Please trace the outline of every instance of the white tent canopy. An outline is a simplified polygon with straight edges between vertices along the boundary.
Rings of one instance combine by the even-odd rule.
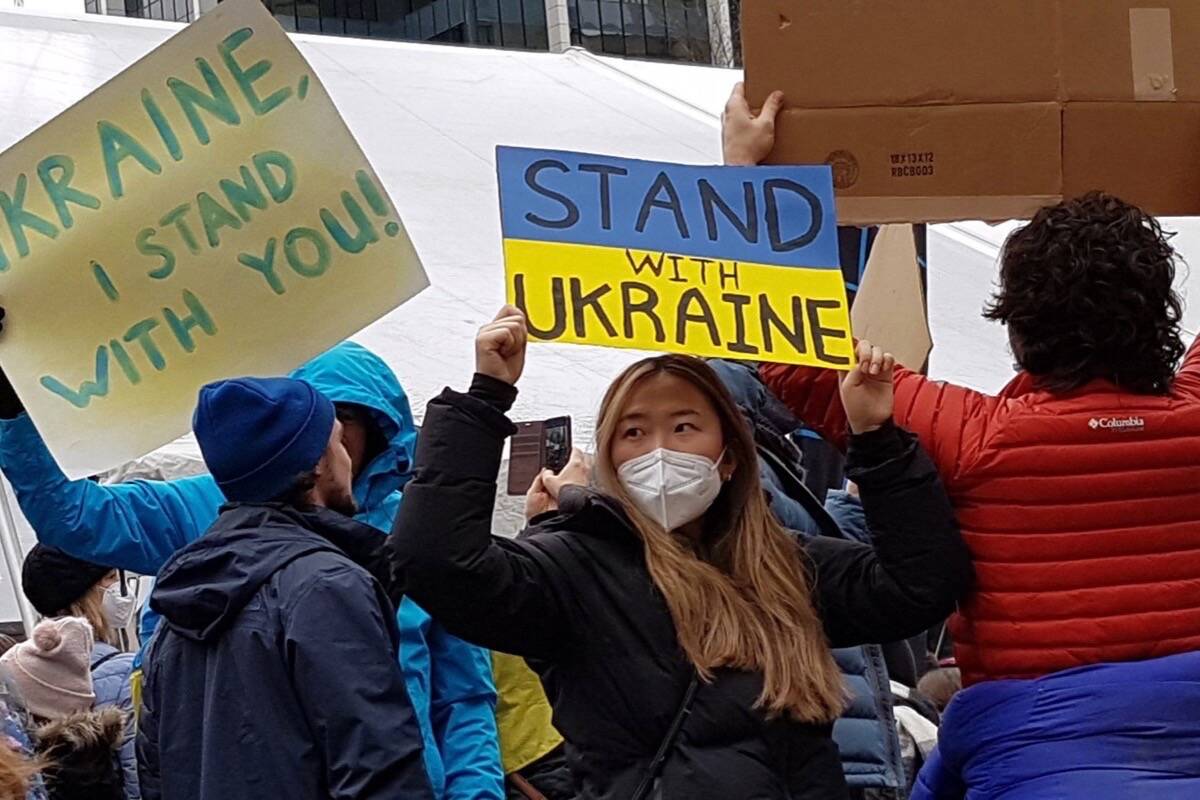
[[[471,375],[473,333],[503,301],[503,274],[493,151],[498,144],[591,151],[623,156],[698,163],[719,161],[719,112],[740,72],[706,67],[598,58],[580,50],[560,55],[297,35],[293,37],[319,75],[390,192],[424,261],[433,285],[425,293],[354,337],[380,354],[397,371],[419,417],[427,400],[447,384],[463,387]],[[9,147],[178,31],[176,24],[93,16],[50,17],[17,11],[0,13],[0,150]],[[1012,373],[1003,330],[978,318],[990,290],[996,253],[1005,230],[973,223],[932,228],[929,243],[930,320],[936,344],[930,365],[934,376],[989,390],[999,389]],[[566,413],[575,417],[578,442],[589,441],[595,408],[610,377],[639,354],[628,351],[545,345],[533,349],[515,416],[529,418]],[[1184,251],[1200,252],[1200,225],[1190,223],[1181,241]],[[0,619],[15,619],[11,587],[0,585]],[[186,443],[175,447],[175,454],[195,454]],[[19,326],[21,311],[13,308],[10,323]]]

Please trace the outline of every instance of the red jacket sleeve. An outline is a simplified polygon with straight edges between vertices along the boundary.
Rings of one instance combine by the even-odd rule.
[[[965,456],[978,451],[984,431],[1001,400],[972,390],[933,381],[918,373],[897,366],[894,382],[896,423],[916,435],[924,449],[929,452],[943,479],[948,482],[957,475]],[[847,425],[838,390],[838,373],[828,369],[766,363],[760,370],[764,382],[803,422],[841,450],[846,449]]]
[[[1185,357],[1181,368],[1174,383],[1174,393],[1200,398],[1200,336],[1197,336]]]

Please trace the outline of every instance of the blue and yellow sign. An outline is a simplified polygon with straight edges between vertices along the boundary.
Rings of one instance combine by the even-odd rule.
[[[831,173],[829,167],[735,167],[678,165],[578,153],[499,147],[497,153],[508,299],[528,314],[530,335],[537,340],[687,353],[699,356],[768,361],[847,369],[853,352],[847,299],[840,269]]]

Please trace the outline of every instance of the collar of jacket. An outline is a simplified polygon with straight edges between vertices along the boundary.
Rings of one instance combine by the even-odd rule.
[[[534,517],[530,520],[527,528],[518,538],[542,527],[611,535],[616,531],[625,536],[636,536],[630,519],[618,501],[592,488],[578,485],[569,485],[562,488],[559,498],[559,508]]]
[[[323,507],[299,507],[278,503],[231,503],[222,507],[221,513],[238,509],[264,509],[272,516],[283,519],[319,535],[336,547],[357,564],[365,569],[385,587],[389,586],[391,579],[386,550],[387,536],[381,536],[379,530],[369,525]]]

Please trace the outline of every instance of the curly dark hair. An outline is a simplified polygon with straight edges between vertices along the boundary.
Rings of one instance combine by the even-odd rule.
[[[1108,194],[1096,192],[1041,209],[1030,223],[1014,232],[1005,244],[1001,258],[1000,287],[984,315],[1008,326],[1018,364],[1035,378],[1040,387],[1056,392],[1067,392],[1098,378],[1106,379],[1128,391],[1144,394],[1166,394],[1185,348],[1180,335],[1181,302],[1173,288],[1177,255],[1157,220],[1136,207]]]

